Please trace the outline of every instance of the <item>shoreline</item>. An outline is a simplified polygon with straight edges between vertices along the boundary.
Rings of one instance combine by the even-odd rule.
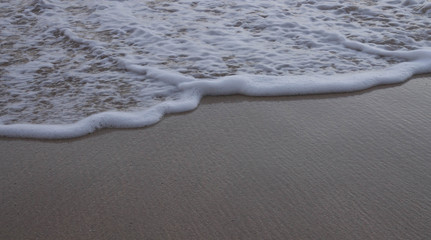
[[[238,96],[204,97],[197,109],[190,112],[166,115],[158,124],[140,129],[104,129],[82,137],[63,140],[45,140],[0,138],[0,149],[5,159],[1,161],[1,200],[0,239],[238,239],[288,238],[295,239],[423,239],[431,235],[429,224],[431,220],[431,112],[431,74],[416,76],[402,84],[375,87],[364,91],[349,93],[279,97],[250,97]]]

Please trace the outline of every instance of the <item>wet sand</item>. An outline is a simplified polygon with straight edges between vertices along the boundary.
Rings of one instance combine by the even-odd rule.
[[[61,141],[45,141],[1,138],[0,143],[1,158],[0,165],[0,239],[430,239],[431,232],[431,76],[417,77],[402,85],[376,88],[358,93],[299,97],[255,98],[237,96],[205,98],[197,110],[189,113],[169,116],[157,125],[143,129],[101,131],[83,138]]]

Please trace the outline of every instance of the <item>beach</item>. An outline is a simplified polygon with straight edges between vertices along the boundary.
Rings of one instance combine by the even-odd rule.
[[[165,116],[161,122],[147,128],[121,130],[105,129],[81,138],[61,140],[0,139],[1,160],[0,239],[428,239],[431,234],[431,75],[421,75],[403,84],[378,87],[355,93],[286,97],[205,97],[197,109],[191,112]]]

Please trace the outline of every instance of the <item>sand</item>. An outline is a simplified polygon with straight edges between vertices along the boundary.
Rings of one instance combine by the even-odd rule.
[[[380,87],[358,93],[299,97],[255,98],[238,96],[205,98],[197,110],[189,113],[169,116],[154,126],[142,129],[120,130],[105,130],[77,139],[61,141],[46,141],[0,138],[0,188],[0,239],[430,239],[431,232],[431,76],[416,77],[403,85]]]

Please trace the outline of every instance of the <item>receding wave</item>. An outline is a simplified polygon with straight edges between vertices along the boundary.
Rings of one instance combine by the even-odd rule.
[[[197,107],[202,96],[238,94],[254,96],[279,96],[359,91],[377,85],[403,82],[415,74],[431,72],[431,32],[430,28],[431,6],[429,1],[327,1],[323,4],[318,1],[226,1],[190,1],[186,0],[146,1],[131,0],[121,1],[77,1],[24,0],[11,3],[0,2],[0,32],[2,39],[0,50],[0,94],[0,135],[9,137],[68,138],[82,136],[104,127],[124,128],[148,126],[159,121],[164,114],[191,110]]]

